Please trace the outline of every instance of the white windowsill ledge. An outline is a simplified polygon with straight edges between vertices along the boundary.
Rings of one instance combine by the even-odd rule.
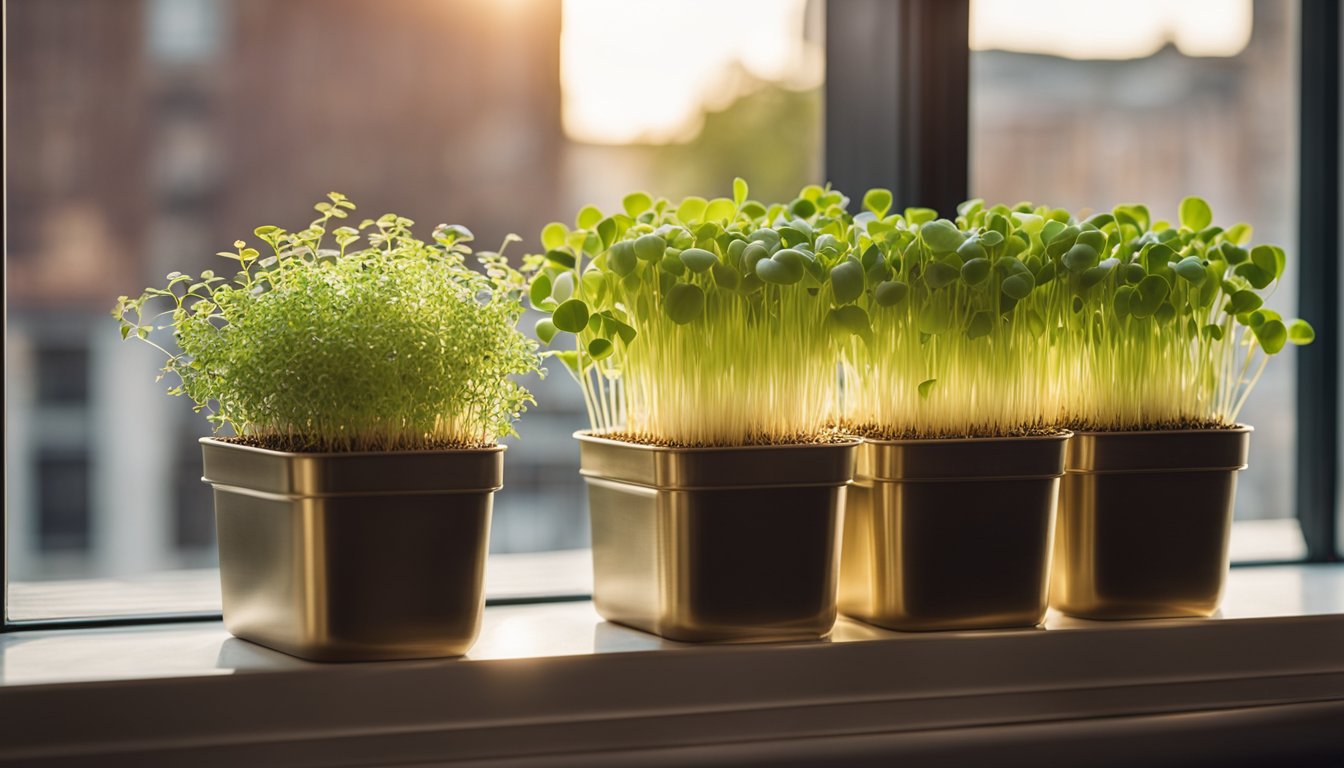
[[[1209,728],[1265,736],[1267,727],[1298,749],[1344,749],[1344,729],[1312,726],[1344,722],[1344,566],[1283,566],[1232,570],[1222,613],[1213,619],[1090,623],[1051,614],[1044,629],[916,634],[888,632],[842,619],[829,642],[730,646],[677,644],[602,621],[587,602],[489,608],[479,641],[466,659],[329,665],[304,662],[230,637],[218,623],[6,634],[0,640],[0,757],[25,764],[114,755],[130,764],[248,764],[347,765],[510,759],[509,765],[614,764],[719,760],[809,761],[952,750],[967,757],[1010,741],[1053,745],[1034,760],[1040,766],[1078,761],[1067,745],[1115,743],[1103,756],[1119,763],[1145,757],[1145,734],[1198,741]],[[1218,750],[1253,748],[1220,736]]]

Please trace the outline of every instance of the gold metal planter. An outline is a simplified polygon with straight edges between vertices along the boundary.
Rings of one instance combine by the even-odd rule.
[[[891,629],[917,631],[1032,626],[1042,622],[1046,609],[1052,533],[1068,433],[1057,435],[1008,438],[866,441],[860,450],[855,485],[850,489],[845,513],[838,607],[844,615]]]
[[[582,473],[588,484],[594,563],[594,604],[605,619],[680,641],[772,641],[822,638],[830,632],[836,617],[836,585],[841,511],[859,441],[817,445],[674,449],[611,440],[580,432]]]
[[[236,636],[297,656],[323,662],[460,656],[472,645],[479,631],[493,492],[502,486],[503,447],[475,450],[367,453],[288,453],[259,449],[208,438],[202,439],[204,479],[214,490],[225,628]]]
[[[1120,619],[1208,616],[1218,609],[1228,565],[1228,544],[1235,497],[1236,473],[1246,466],[1251,428],[1242,426],[1235,429],[1078,433],[1070,444],[1062,492],[1050,605],[1067,614],[1083,618]]]

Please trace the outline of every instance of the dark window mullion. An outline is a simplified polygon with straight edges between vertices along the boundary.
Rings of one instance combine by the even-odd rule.
[[[1299,314],[1315,326],[1319,340],[1297,352],[1297,508],[1310,562],[1337,562],[1339,445],[1339,341],[1340,337],[1338,232],[1340,224],[1340,10],[1337,0],[1302,0],[1300,41],[1299,246],[1301,270],[1299,282]]]

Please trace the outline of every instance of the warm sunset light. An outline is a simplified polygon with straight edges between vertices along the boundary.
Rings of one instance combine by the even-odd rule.
[[[683,0],[674,3],[637,0],[564,0],[561,45],[561,73],[564,127],[567,135],[578,141],[606,144],[639,142],[662,143],[688,140],[697,133],[703,107],[724,107],[738,96],[744,84],[733,74],[738,64],[748,76],[800,88],[819,85],[823,75],[821,46],[803,39],[807,0],[749,0],[727,4],[710,0]]]
[[[1234,56],[1247,46],[1252,30],[1252,0],[1132,0],[1122,3],[1086,0],[972,0],[970,39],[972,49],[1041,53],[1077,59],[1124,59],[1148,56],[1172,41],[1182,53],[1191,56]]]

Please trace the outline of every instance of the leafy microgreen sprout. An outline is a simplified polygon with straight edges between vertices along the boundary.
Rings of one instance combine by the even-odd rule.
[[[891,212],[892,194],[877,188],[864,195],[864,211],[855,217],[854,242],[857,264],[853,304],[844,309],[853,319],[844,354],[845,385],[841,415],[849,430],[878,438],[921,438],[1017,435],[1052,429],[1061,385],[1050,369],[1051,350],[1044,340],[1049,277],[1042,272],[1041,246],[1006,209],[986,212],[972,206],[958,222],[941,219],[931,209],[913,208]]]
[[[1315,333],[1306,321],[1286,319],[1263,305],[1285,270],[1285,252],[1275,245],[1251,245],[1252,229],[1247,223],[1225,228],[1214,225],[1210,206],[1200,198],[1190,197],[1181,202],[1177,224],[1153,220],[1143,205],[1126,205],[1077,221],[1045,226],[1040,235],[1066,288],[1051,308],[1057,327],[1061,376],[1068,385],[1063,393],[1063,422],[1076,428],[1101,430],[1232,426],[1271,358],[1289,345],[1309,344]]]
[[[531,305],[550,315],[538,323],[537,334],[581,385],[591,424],[596,432],[657,444],[691,446],[793,443],[823,440],[836,392],[835,292],[842,289],[833,277],[850,259],[850,222],[841,193],[811,185],[788,203],[768,205],[749,199],[746,181],[736,179],[731,196],[712,199],[690,197],[676,203],[637,192],[624,198],[622,210],[607,214],[590,205],[580,211],[573,228],[559,222],[547,225],[540,235],[544,253],[529,257]]]
[[[121,323],[122,338],[134,337],[158,347],[168,358],[162,372],[179,382],[168,393],[188,396],[217,428],[229,427],[246,442],[292,450],[402,450],[487,446],[513,431],[512,423],[533,399],[509,377],[535,371],[539,363],[534,344],[515,327],[522,310],[523,277],[498,253],[477,253],[485,275],[465,265],[472,234],[465,227],[441,225],[428,243],[412,236],[412,220],[392,214],[327,231],[356,207],[340,193],[333,193],[315,206],[319,216],[298,232],[267,225],[254,230],[267,255],[241,240],[220,255],[238,269],[231,280],[207,270],[197,277],[171,272],[164,287],[150,288],[137,298],[121,297],[112,313]],[[172,329],[179,352],[160,346],[152,336],[157,329]]]

